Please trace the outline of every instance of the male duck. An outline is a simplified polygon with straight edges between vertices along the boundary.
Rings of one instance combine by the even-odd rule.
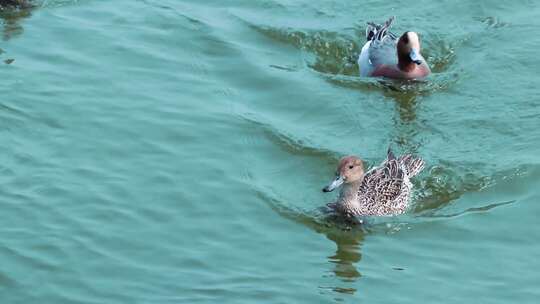
[[[366,37],[367,41],[363,47],[360,55],[358,59],[359,68],[361,76],[374,77],[380,76],[397,79],[416,79],[425,77],[431,73],[430,69],[427,63],[420,53],[420,41],[417,33],[409,31],[402,34],[399,39],[388,30],[395,18],[392,17],[382,25],[369,22],[366,31]]]
[[[410,154],[406,154],[396,158],[390,149],[388,148],[387,159],[378,166],[365,173],[362,160],[355,156],[347,156],[342,158],[338,166],[335,179],[322,191],[329,192],[342,185],[338,201],[328,205],[334,211],[348,218],[359,216],[378,216],[397,215],[405,212],[409,204],[409,198],[412,186],[409,179],[419,173],[424,167],[424,160]]]

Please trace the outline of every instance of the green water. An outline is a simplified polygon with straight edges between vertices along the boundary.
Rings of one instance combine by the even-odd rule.
[[[2,13],[0,68],[0,142],[2,148],[0,168],[0,297],[3,303],[535,303],[539,299],[540,253],[538,221],[540,190],[540,96],[539,92],[540,4],[534,1],[363,1],[261,0],[227,1],[129,0],[99,1],[49,0],[30,12]],[[376,219],[367,230],[344,231],[313,212],[335,196],[319,191],[332,177],[337,160],[345,154],[358,154],[373,165],[382,159],[390,143],[398,153],[413,152],[425,157],[427,168],[414,182],[413,206],[407,215]],[[423,52],[435,73],[423,83],[387,83],[356,77],[357,67],[348,59],[361,49],[365,21],[383,21],[392,14],[396,16],[395,33],[413,29],[421,34]]]

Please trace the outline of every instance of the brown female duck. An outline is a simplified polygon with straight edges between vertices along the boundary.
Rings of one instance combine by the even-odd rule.
[[[337,202],[327,205],[338,213],[347,217],[364,216],[378,216],[397,215],[405,212],[409,204],[412,185],[410,178],[418,174],[424,167],[424,160],[407,153],[397,159],[389,148],[386,159],[377,167],[365,172],[362,160],[355,156],[347,156],[341,159],[338,166],[335,179],[322,190],[327,193],[341,186],[341,190]]]

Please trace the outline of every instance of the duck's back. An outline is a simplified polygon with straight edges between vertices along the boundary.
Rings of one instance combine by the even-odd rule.
[[[393,66],[397,64],[397,56],[396,51],[397,37],[388,30],[394,19],[395,18],[391,18],[383,25],[379,25],[372,23],[368,23],[368,26],[366,30],[366,37],[368,41],[366,42],[361,51],[358,61],[359,68],[361,76],[366,77],[371,76],[377,68],[383,65],[388,65]]]
[[[408,207],[412,184],[409,178],[419,173],[424,168],[424,161],[420,158],[415,157],[411,155],[404,155],[397,159],[389,149],[387,159],[378,167],[367,172],[362,182],[358,191],[358,208],[357,215],[396,215],[405,212]]]
[[[358,191],[358,199],[362,215],[393,215],[402,213],[405,210],[403,202],[407,198],[410,191],[409,186],[408,178],[396,159],[384,162],[381,167],[375,168],[367,173]]]

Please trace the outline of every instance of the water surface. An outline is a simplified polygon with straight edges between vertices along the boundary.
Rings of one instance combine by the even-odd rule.
[[[0,169],[0,262],[0,289],[5,303],[418,303],[535,302],[540,295],[538,284],[540,268],[537,221],[540,210],[540,131],[539,56],[539,5],[533,1],[464,1],[440,3],[429,1],[283,1],[279,0],[199,1],[156,0],[136,1],[47,0],[34,10],[1,14],[0,71],[0,142],[3,147]],[[389,144],[398,152],[414,152],[425,158],[428,168],[416,179],[412,210],[401,217],[376,219],[369,229],[347,231],[321,218],[314,210],[335,198],[319,191],[330,178],[340,156],[357,153],[371,165],[380,162]],[[433,68],[434,74],[423,83],[399,83],[357,78],[357,66],[349,60],[361,49],[366,21],[382,22],[391,15],[397,16],[394,32],[413,30],[421,34],[425,56]]]

